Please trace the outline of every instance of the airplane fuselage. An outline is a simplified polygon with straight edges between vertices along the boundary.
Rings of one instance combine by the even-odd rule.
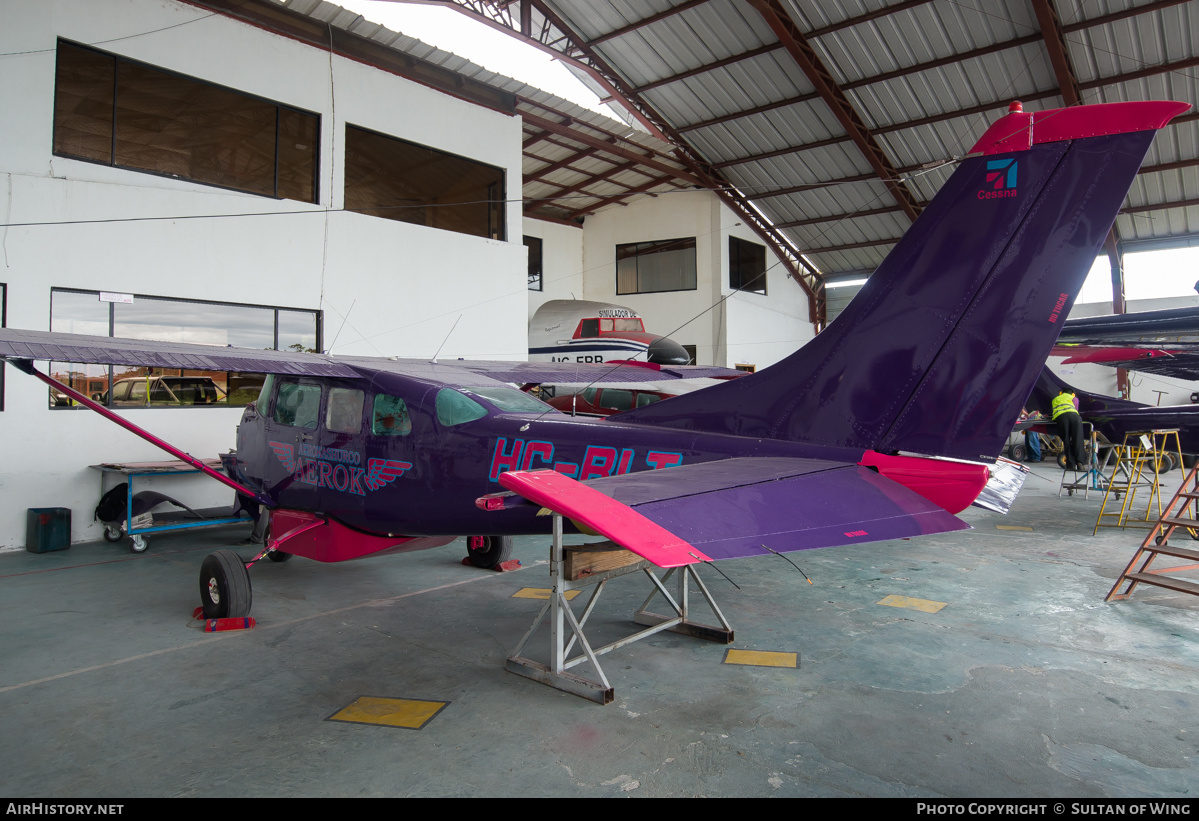
[[[438,395],[457,387],[378,371],[359,380],[280,377],[256,404],[247,408],[239,425],[236,452],[238,479],[273,500],[281,508],[319,512],[367,533],[419,536],[484,534],[507,535],[549,532],[549,519],[535,516],[536,507],[487,512],[474,505],[477,497],[503,491],[497,480],[503,471],[551,469],[580,480],[743,456],[791,456],[857,462],[862,449],[827,448],[775,440],[621,423],[617,417],[608,420],[572,417],[547,407],[544,412],[503,412],[475,394],[487,413],[479,418],[453,424],[438,412]],[[315,427],[296,426],[275,409],[280,385],[291,383],[322,389]],[[361,420],[354,432],[329,430],[329,407],[333,390],[363,393]],[[377,396],[404,398],[410,427],[403,435],[373,430],[371,412]]]

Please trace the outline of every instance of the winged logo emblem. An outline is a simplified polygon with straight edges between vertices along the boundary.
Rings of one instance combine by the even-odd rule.
[[[400,477],[412,467],[411,463],[397,460],[381,459],[369,459],[367,466],[367,474],[364,481],[369,490],[377,490]]]
[[[269,441],[269,445],[276,455],[281,461],[288,472],[294,472],[296,468],[296,464],[294,454],[294,446],[289,443],[282,443],[274,441]]]

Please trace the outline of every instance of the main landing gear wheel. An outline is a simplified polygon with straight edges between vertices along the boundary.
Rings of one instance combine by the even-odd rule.
[[[252,589],[249,574],[240,556],[232,550],[224,549],[208,555],[202,564],[199,581],[200,593],[205,619],[226,618],[236,618],[248,616],[252,602]]]
[[[467,538],[468,558],[473,566],[485,569],[493,569],[509,559],[513,545],[513,536],[472,536]]]
[[[123,534],[119,527],[112,525],[105,525],[103,533],[103,537],[106,542],[113,543],[119,542]]]
[[[148,542],[142,535],[134,535],[130,537],[131,541],[130,546],[131,551],[135,553],[140,553],[145,552],[148,547]]]

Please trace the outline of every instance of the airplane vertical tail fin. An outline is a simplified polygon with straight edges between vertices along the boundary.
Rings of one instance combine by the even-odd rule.
[[[791,356],[750,376],[622,414],[623,421],[889,452],[906,451],[959,458],[992,460],[999,452],[1101,247],[1156,130],[1190,106],[1166,101],[1082,106],[1028,114],[1017,109],[993,124],[847,308],[824,332]]]

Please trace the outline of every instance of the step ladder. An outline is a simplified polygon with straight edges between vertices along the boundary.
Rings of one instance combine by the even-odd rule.
[[[1090,490],[1104,490],[1104,485],[1100,482],[1104,478],[1097,464],[1097,455],[1098,449],[1097,436],[1091,423],[1083,422],[1087,467],[1082,469],[1073,469],[1064,468],[1059,488],[1058,497],[1062,496],[1063,491],[1072,497],[1076,491],[1082,491],[1084,498],[1089,499]]]
[[[1174,458],[1181,465],[1181,453],[1177,429],[1158,429],[1148,431],[1128,432],[1116,450],[1117,456],[1111,477],[1106,482],[1104,497],[1096,522],[1093,535],[1102,527],[1152,526],[1155,503],[1157,519],[1162,516],[1161,479]],[[1138,519],[1134,509],[1136,498],[1140,490],[1148,491],[1143,519]],[[1118,511],[1108,509],[1109,501],[1121,503]]]
[[[1196,509],[1199,503],[1199,464],[1188,471],[1181,485],[1130,561],[1105,598],[1105,602],[1128,599],[1139,582],[1199,596],[1199,582],[1176,578],[1170,575],[1190,571],[1199,571],[1199,549],[1178,547],[1169,544],[1170,538],[1176,534],[1187,533],[1191,539],[1199,539],[1199,522],[1196,518]],[[1185,560],[1190,564],[1151,569],[1153,563],[1160,555]],[[1122,584],[1127,586],[1121,591]]]

